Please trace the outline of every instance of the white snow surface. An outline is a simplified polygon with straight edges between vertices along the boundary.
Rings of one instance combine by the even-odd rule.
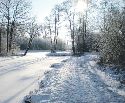
[[[38,88],[38,82],[40,77],[41,79],[44,73],[44,72],[53,69],[49,66],[54,63],[58,63],[67,58],[69,57],[48,57],[45,55],[49,52],[31,52],[26,55],[27,56],[22,56],[4,57],[0,57],[0,103],[21,103],[22,101],[24,96],[30,93],[33,93],[30,91],[34,91],[34,89]]]
[[[47,56],[71,56],[72,54],[72,53],[65,51],[67,52],[62,52],[64,53],[60,52],[52,53],[48,53]]]
[[[40,86],[39,90],[32,93],[26,96],[25,99],[28,98],[30,98],[31,103],[125,103],[125,99],[124,90],[118,89],[119,82],[110,78],[110,76],[101,71],[97,70],[97,65],[96,63],[98,59],[98,56],[95,54],[90,54],[88,53],[83,56],[79,57],[71,57],[70,59],[64,60],[60,63],[51,65],[51,67],[55,69],[53,69],[44,73],[44,77],[39,84]],[[121,91],[120,93],[119,93],[114,90]]]

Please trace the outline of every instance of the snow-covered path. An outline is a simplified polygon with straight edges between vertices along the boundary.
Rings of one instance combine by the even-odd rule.
[[[38,52],[36,53],[29,53],[27,56],[23,57],[16,57],[18,56],[12,57],[8,57],[0,58],[0,103],[20,103],[24,96],[28,94],[31,91],[35,89],[33,88],[37,88],[38,84],[38,79],[42,77],[45,71],[52,69],[50,68],[51,64],[60,62],[61,61],[65,59],[67,57],[46,57],[45,54],[47,54],[42,52]]]
[[[45,78],[41,81],[44,83],[44,87],[38,92],[31,95],[31,99],[33,102],[34,103],[125,103],[125,96],[123,95],[119,95],[118,93],[111,90],[110,91],[109,87],[113,88],[110,85],[106,84],[102,78],[98,75],[96,71],[94,71],[94,66],[96,66],[96,61],[97,55],[84,55],[86,56],[78,57],[73,57],[66,62],[63,67],[59,68],[55,66],[55,69],[50,71],[51,72],[46,73]],[[111,81],[113,86],[114,84],[114,80],[110,80],[110,83]],[[110,79],[103,78],[107,80],[107,81]]]

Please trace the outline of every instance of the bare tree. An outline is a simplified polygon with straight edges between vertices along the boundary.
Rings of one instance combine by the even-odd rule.
[[[71,10],[72,6],[72,1],[71,0],[67,0],[63,2],[62,5],[63,12],[64,12],[66,16],[66,20],[67,19],[69,23],[69,27],[71,36],[72,44],[72,50],[74,55],[75,53],[75,23],[74,22],[75,12]]]
[[[30,8],[30,4],[27,0],[23,1],[25,0],[1,0],[0,3],[0,12],[1,14],[4,18],[7,30],[7,52],[10,52],[12,48],[13,39],[14,37],[14,32],[16,31],[17,23],[18,25],[18,26],[23,23],[29,19],[28,15]]]
[[[59,31],[60,25],[61,24],[60,21],[61,15],[60,14],[62,11],[62,9],[60,5],[56,5],[52,10],[52,14],[53,18],[52,17],[53,24],[53,28],[52,33],[54,34],[53,43],[53,47],[52,52],[56,52],[58,40]]]
[[[45,20],[45,24],[47,25],[43,25],[46,27],[47,31],[48,31],[47,36],[50,40],[51,50],[52,53],[53,51],[53,42],[52,33],[52,29],[53,23],[52,25],[52,20],[51,15],[50,17],[46,17]]]
[[[52,53],[56,52],[58,40],[59,30],[60,26],[61,22],[60,24],[60,19],[61,15],[60,15],[62,8],[61,10],[60,5],[56,5],[53,9],[52,8],[51,15],[48,15],[50,16],[45,18],[44,30],[44,34],[46,34],[46,36],[50,38],[51,46],[51,51]]]
[[[27,25],[28,29],[27,27],[27,32],[29,35],[29,39],[26,50],[24,54],[24,57],[26,55],[32,44],[33,39],[39,35],[40,35],[40,28],[37,23],[36,23],[34,19]]]

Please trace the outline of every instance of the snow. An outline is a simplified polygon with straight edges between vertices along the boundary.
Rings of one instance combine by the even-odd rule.
[[[125,86],[120,82],[118,78],[123,79],[125,79],[124,77],[119,77],[123,74],[114,75],[112,70],[108,67],[104,67],[97,64],[98,58],[99,60],[99,55],[95,53],[86,53],[82,56],[78,57],[68,56],[72,54],[67,52],[63,52],[63,53],[60,52],[52,54],[53,53],[34,51],[36,52],[31,52],[26,56],[0,57],[0,103],[22,103],[22,100],[26,101],[30,101],[33,103],[125,103]]]
[[[45,71],[48,71],[52,69],[51,66],[51,64],[58,63],[68,58],[69,57],[48,57],[45,55],[49,52],[42,52],[34,51],[36,52],[31,52],[26,55],[28,56],[22,56],[4,57],[0,57],[0,103],[21,103],[25,95],[29,94],[29,92],[32,93],[31,91],[35,91],[36,88],[38,88],[38,84],[39,78],[42,78],[44,74]]]
[[[48,53],[47,56],[69,56],[73,55],[69,52],[58,52],[54,53]]]
[[[28,95],[33,103],[125,103],[125,99],[124,90],[118,88],[119,82],[110,77],[111,76],[102,71],[98,69],[97,68],[97,61],[99,56],[96,54],[91,54],[87,53],[83,56],[79,57],[72,57],[68,59],[64,60],[60,63],[51,65],[51,67],[53,67],[53,69],[44,73],[44,77],[39,84],[40,86],[39,90]],[[26,96],[24,100],[27,100]],[[118,91],[120,92],[116,92],[116,90]]]

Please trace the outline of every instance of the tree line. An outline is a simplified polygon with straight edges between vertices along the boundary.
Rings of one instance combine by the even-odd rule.
[[[3,55],[12,55],[14,52],[14,50],[19,49],[22,45],[26,46],[26,50],[24,54],[25,56],[29,49],[32,49],[32,44],[35,37],[42,36],[46,37],[46,33],[44,33],[44,28],[42,24],[40,25],[37,23],[34,16],[31,16],[31,8],[32,6],[30,1],[26,0],[1,0],[0,3],[0,54]],[[64,47],[60,46],[65,44],[60,40],[57,37],[58,33],[54,33],[56,34],[56,35],[54,39],[54,42],[57,42],[57,38],[59,40],[60,48],[58,45],[58,49],[64,48]],[[24,41],[21,45],[21,40],[25,40]],[[45,49],[50,49],[50,47],[46,47]],[[26,42],[25,39],[25,38],[28,38]],[[48,41],[48,45],[52,45],[49,43]],[[41,39],[38,41],[42,40],[44,39]],[[57,30],[55,31],[57,32]],[[39,43],[41,42],[37,42]],[[56,27],[55,28],[56,30]],[[47,40],[46,41],[47,43]],[[25,42],[27,43],[24,43]]]
[[[47,17],[46,16],[44,21],[40,26],[36,23],[34,18],[29,15],[30,14],[29,12],[31,8],[31,4],[26,0],[1,0],[0,5],[0,51],[2,51],[1,48],[3,44],[2,43],[1,44],[3,33],[6,38],[6,50],[8,54],[12,51],[13,47],[21,37],[29,37],[28,41],[25,54],[26,56],[27,51],[32,47],[31,45],[33,42],[34,38],[42,35],[43,39],[47,39],[46,43],[50,50],[54,53],[58,49],[60,45],[63,45],[62,48],[64,49],[64,43],[61,44],[61,40],[59,39],[60,35],[66,35],[66,38],[70,38],[69,42],[71,43],[70,47],[72,51],[73,55],[82,54],[85,52],[91,51],[95,51],[100,53],[101,57],[100,61],[104,63],[124,64],[125,52],[125,1],[123,0],[82,0],[80,1],[84,1],[83,5],[83,10],[79,11],[76,10],[76,7],[80,0],[65,0],[61,3],[56,5],[55,6]],[[64,32],[62,33],[63,30],[65,30],[65,34]],[[21,42],[17,44],[21,45]]]

